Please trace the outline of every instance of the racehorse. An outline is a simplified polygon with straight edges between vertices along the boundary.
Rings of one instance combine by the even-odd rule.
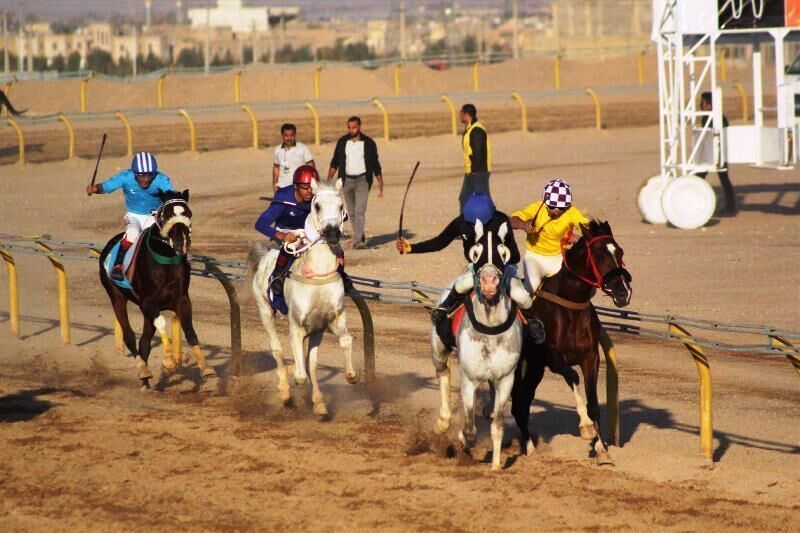
[[[496,236],[489,232],[485,234],[479,219],[476,223],[476,243],[470,250],[471,262],[483,264],[477,272],[479,287],[467,297],[464,307],[464,316],[460,320],[455,334],[460,372],[462,401],[465,413],[464,429],[458,433],[463,446],[473,446],[476,438],[475,413],[475,399],[477,390],[481,383],[488,381],[494,390],[494,402],[491,435],[493,446],[492,471],[501,470],[501,447],[504,429],[503,412],[514,383],[514,371],[521,352],[523,337],[523,329],[515,303],[506,293],[502,270],[493,263],[492,254],[499,254],[503,264],[508,262],[510,251],[502,244],[508,228],[505,224],[501,225]],[[433,362],[439,379],[441,404],[435,430],[440,433],[446,432],[450,427],[451,413],[449,401],[450,393],[450,371],[448,365],[449,348],[440,339],[434,326],[431,333]],[[439,302],[444,301],[446,290]],[[487,261],[478,261],[484,257],[488,257]]]
[[[528,427],[530,406],[543,375],[545,362],[551,371],[562,376],[573,391],[580,420],[579,429],[582,439],[590,441],[598,464],[614,464],[599,429],[599,407],[596,389],[600,362],[598,345],[601,328],[599,317],[589,301],[597,288],[610,297],[617,307],[624,307],[629,304],[632,293],[630,273],[624,267],[623,250],[615,240],[609,223],[592,220],[589,224],[581,226],[582,236],[569,250],[562,244],[563,264],[558,273],[544,280],[535,297],[535,311],[544,324],[546,333],[545,343],[541,345],[528,344],[516,371],[517,377],[512,394],[512,413],[521,433],[520,440],[522,455],[532,453],[533,449]],[[573,367],[579,365],[583,374],[586,399],[584,403],[578,388],[580,380]]]
[[[341,276],[338,272],[338,260],[335,251],[342,236],[345,211],[340,193],[342,182],[337,180],[335,187],[311,181],[314,194],[302,239],[287,246],[297,257],[285,282],[283,292],[288,308],[290,344],[294,358],[294,380],[297,385],[304,385],[310,374],[314,413],[323,416],[329,414],[317,378],[318,349],[325,331],[329,331],[338,337],[340,346],[344,352],[345,378],[351,385],[359,382],[359,373],[352,368],[352,338],[346,329],[345,294]],[[283,350],[275,325],[275,315],[268,298],[269,281],[278,253],[277,249],[270,250],[265,243],[256,243],[248,257],[253,290],[262,323],[267,333],[271,352],[276,364],[279,398],[283,403],[290,400],[288,373],[283,360]],[[308,354],[304,353],[304,339],[308,339]],[[308,374],[306,370],[306,354],[308,358]]]
[[[5,106],[11,115],[18,116],[26,112],[25,110],[19,111],[16,110],[11,103],[4,91],[0,90],[0,113],[2,110],[3,106]]]
[[[107,243],[100,256],[100,280],[110,298],[116,318],[122,329],[125,344],[136,359],[138,374],[143,390],[150,388],[149,380],[154,376],[147,365],[155,330],[159,331],[165,349],[164,370],[173,371],[180,362],[180,354],[172,354],[172,358],[167,357],[168,347],[164,318],[159,314],[167,309],[176,313],[204,378],[216,377],[216,372],[206,361],[192,323],[192,305],[188,292],[190,280],[190,267],[187,257],[191,243],[191,222],[192,213],[188,205],[189,191],[185,190],[181,193],[168,193],[162,197],[163,203],[155,214],[155,224],[144,230],[139,238],[141,245],[131,265],[136,274],[130,282],[131,289],[120,287],[109,279],[105,266],[105,259],[123,234],[116,235]],[[142,333],[137,350],[135,333],[130,325],[127,310],[128,300],[138,305],[145,319]]]

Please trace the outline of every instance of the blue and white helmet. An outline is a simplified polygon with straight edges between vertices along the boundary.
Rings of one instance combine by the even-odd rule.
[[[156,173],[158,170],[157,162],[155,156],[148,152],[140,152],[134,155],[131,166],[131,170],[136,174],[147,173]]]

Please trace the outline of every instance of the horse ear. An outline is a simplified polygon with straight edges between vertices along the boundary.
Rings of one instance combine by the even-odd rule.
[[[319,185],[317,181],[318,180],[312,179],[311,182],[311,189],[314,195],[316,195],[319,189]]]
[[[182,197],[184,201],[188,202],[189,200],[189,189],[186,189],[182,191],[181,196]]]
[[[342,183],[342,179],[337,179],[335,183],[335,189],[337,193],[340,193],[341,190],[343,185]]]
[[[508,232],[508,227],[506,222],[504,222],[500,227],[498,230],[498,236],[501,242],[503,242]]]
[[[479,241],[483,235],[483,226],[482,222],[478,219],[475,223],[474,227],[475,231],[475,242]]]

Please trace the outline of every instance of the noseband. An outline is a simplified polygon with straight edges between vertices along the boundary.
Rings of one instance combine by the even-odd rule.
[[[623,276],[629,284],[632,278],[630,274],[624,267],[624,261],[621,261],[621,265],[611,270],[602,276],[597,266],[591,250],[591,246],[594,242],[602,240],[609,240],[616,245],[612,235],[601,235],[590,239],[585,239],[587,258],[585,271],[593,274],[595,280],[591,280],[575,272],[570,267],[566,255],[566,239],[562,240],[561,244],[562,258],[565,268],[573,275],[588,284],[601,290],[606,293],[611,293],[607,286],[614,277]]]

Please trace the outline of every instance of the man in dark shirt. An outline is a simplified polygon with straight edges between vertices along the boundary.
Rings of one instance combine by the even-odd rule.
[[[378,182],[379,190],[378,198],[383,198],[383,182],[382,173],[375,141],[361,131],[361,118],[354,116],[349,118],[347,123],[348,133],[341,137],[337,142],[331,162],[328,177],[329,182],[338,172],[338,178],[343,180],[342,189],[348,211],[351,218],[353,233],[353,249],[367,249],[365,234],[366,213],[368,197],[374,178]]]
[[[489,232],[498,237],[501,226],[506,225],[506,232],[502,242],[510,253],[506,262],[496,253],[492,253],[492,262],[508,279],[509,294],[528,320],[529,329],[535,342],[544,341],[544,329],[542,324],[533,314],[531,297],[520,280],[516,276],[516,264],[520,259],[520,254],[514,238],[509,217],[505,214],[496,210],[490,198],[481,191],[475,191],[466,201],[462,214],[451,221],[439,235],[429,240],[414,244],[401,237],[396,240],[396,248],[400,254],[428,253],[442,250],[455,240],[461,239],[468,268],[454,281],[452,289],[439,307],[433,309],[431,317],[436,329],[445,344],[452,345],[453,341],[450,334],[447,318],[451,311],[463,302],[464,298],[474,288],[474,274],[489,261],[488,250],[484,250],[483,254],[475,262],[469,253],[476,240],[475,225],[478,220],[482,223],[485,235]]]
[[[465,131],[462,140],[462,148],[464,153],[465,173],[459,198],[459,203],[462,211],[467,198],[477,189],[490,197],[489,182],[491,167],[491,147],[486,130],[478,120],[476,107],[472,104],[465,104],[460,111],[461,122],[465,125]]]
[[[717,174],[722,187],[725,200],[725,206],[717,213],[722,216],[735,216],[737,212],[735,193],[729,177],[727,166],[717,170]],[[708,112],[712,111],[712,92],[703,92],[701,95],[700,104],[701,110]],[[722,125],[723,129],[727,128],[729,124],[727,118],[723,114],[722,121]],[[705,179],[708,172],[698,172],[698,176]],[[705,122],[705,118],[701,118],[701,122]],[[699,125],[702,127],[702,123]]]

